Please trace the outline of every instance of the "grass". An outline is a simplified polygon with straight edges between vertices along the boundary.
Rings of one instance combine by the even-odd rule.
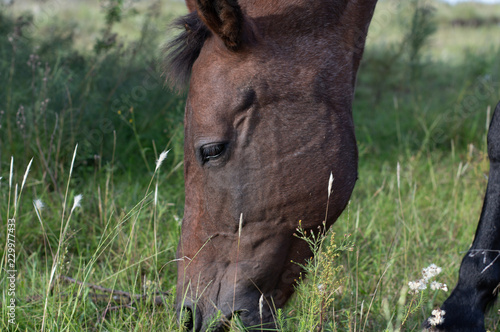
[[[174,303],[176,276],[175,254],[183,208],[182,141],[183,98],[164,90],[155,65],[168,20],[183,12],[183,3],[146,1],[128,6],[128,2],[110,1],[121,9],[118,16],[106,22],[106,12],[96,3],[53,1],[54,7],[40,7],[39,2],[17,2],[14,7],[0,7],[0,78],[0,234],[8,234],[8,218],[16,220],[16,326],[9,325],[7,257],[7,242],[2,246],[0,283],[2,291],[0,330],[27,331],[133,330],[178,331]],[[423,320],[446,298],[446,292],[426,290],[423,294],[408,294],[408,282],[421,278],[421,269],[435,263],[444,271],[436,278],[453,289],[462,256],[472,242],[487,181],[488,164],[485,141],[489,106],[492,110],[500,93],[500,45],[491,42],[498,35],[499,25],[487,23],[500,16],[500,7],[463,4],[455,7],[432,2],[436,10],[426,23],[437,28],[424,39],[417,54],[408,47],[419,37],[407,27],[412,18],[412,8],[390,0],[379,2],[359,77],[354,112],[360,156],[359,179],[348,207],[331,232],[310,242],[318,253],[306,268],[309,278],[299,284],[297,293],[275,318],[284,331],[306,331],[321,327],[326,331],[418,331]],[[488,330],[497,330],[499,319],[496,306],[487,319]],[[482,21],[481,26],[453,25],[456,20]],[[159,169],[155,164],[162,151],[171,150]],[[34,158],[28,175],[24,178],[30,159]],[[42,200],[44,208],[36,208],[36,199]],[[162,307],[153,304],[158,298],[165,302]],[[79,208],[74,202],[80,193],[82,197]],[[233,330],[240,330],[235,319]]]
[[[449,63],[461,64],[465,62],[467,56],[471,53],[476,56],[495,51],[497,47],[495,37],[498,33],[498,23],[500,19],[500,6],[466,2],[453,5],[437,1],[420,1],[420,2],[434,8],[434,22],[440,26],[430,39],[430,47],[426,51],[426,56],[435,61],[443,61]],[[395,43],[400,43],[408,26],[408,13],[411,9],[411,4],[415,0],[402,2],[391,0],[387,0],[378,2],[375,16],[370,27],[368,45],[372,42],[385,48],[391,47]]]

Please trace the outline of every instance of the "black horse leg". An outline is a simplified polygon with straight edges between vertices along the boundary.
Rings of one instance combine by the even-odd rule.
[[[485,331],[484,324],[484,316],[488,306],[492,304],[496,297],[500,280],[500,102],[497,106],[491,122],[488,134],[488,153],[490,161],[490,168],[488,182],[481,215],[473,244],[463,259],[461,264],[458,283],[447,300],[446,300],[440,309],[445,310],[444,322],[437,326],[431,327],[429,321],[423,324],[428,328],[446,331]]]

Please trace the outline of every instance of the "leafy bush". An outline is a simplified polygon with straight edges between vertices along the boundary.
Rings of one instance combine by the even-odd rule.
[[[112,25],[119,19],[117,6],[110,6],[106,28],[96,42],[94,52],[86,54],[75,49],[72,30],[65,26],[55,26],[52,34],[40,40],[30,38],[34,25],[32,16],[26,15],[14,18],[0,11],[0,33],[6,37],[0,40],[0,72],[5,73],[5,88],[0,90],[0,109],[3,113],[0,124],[4,130],[0,131],[1,156],[24,156],[24,162],[34,155],[43,161],[43,172],[51,179],[53,189],[58,189],[58,171],[67,159],[76,143],[80,143],[80,152],[78,157],[76,171],[84,173],[106,163],[101,158],[111,159],[115,138],[118,142],[115,153],[116,163],[123,172],[132,164],[138,170],[151,168],[146,156],[154,161],[154,154],[148,146],[159,137],[155,133],[164,133],[162,141],[157,143],[161,148],[174,139],[181,143],[181,130],[183,111],[183,99],[164,88],[161,74],[157,69],[158,48],[164,35],[155,26],[160,18],[153,12],[147,12],[140,38],[125,45],[116,33],[111,33]],[[138,150],[141,163],[129,152]]]

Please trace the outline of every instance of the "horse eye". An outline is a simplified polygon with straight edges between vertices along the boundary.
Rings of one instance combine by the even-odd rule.
[[[207,144],[201,147],[200,150],[201,159],[203,163],[204,164],[209,161],[215,159],[216,159],[221,156],[224,152],[226,148],[227,143],[214,143],[210,144]]]

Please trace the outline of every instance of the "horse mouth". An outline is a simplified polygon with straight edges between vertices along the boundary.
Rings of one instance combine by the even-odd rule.
[[[194,332],[208,331],[215,332],[226,332],[230,331],[231,327],[240,327],[245,326],[245,331],[262,331],[263,327],[267,331],[274,331],[276,327],[274,320],[269,321],[258,318],[257,319],[247,310],[236,310],[233,312],[226,315],[219,313],[212,317],[203,317],[201,310],[190,305],[185,305],[182,309],[183,324],[187,331]]]
[[[183,309],[184,313],[184,322],[183,324],[187,331],[194,332],[206,331],[219,332],[227,332],[230,330],[231,322],[233,315],[229,317],[224,316],[218,320],[214,319],[208,321],[210,322],[203,322],[201,312],[200,310],[194,311],[190,307],[186,307]]]

